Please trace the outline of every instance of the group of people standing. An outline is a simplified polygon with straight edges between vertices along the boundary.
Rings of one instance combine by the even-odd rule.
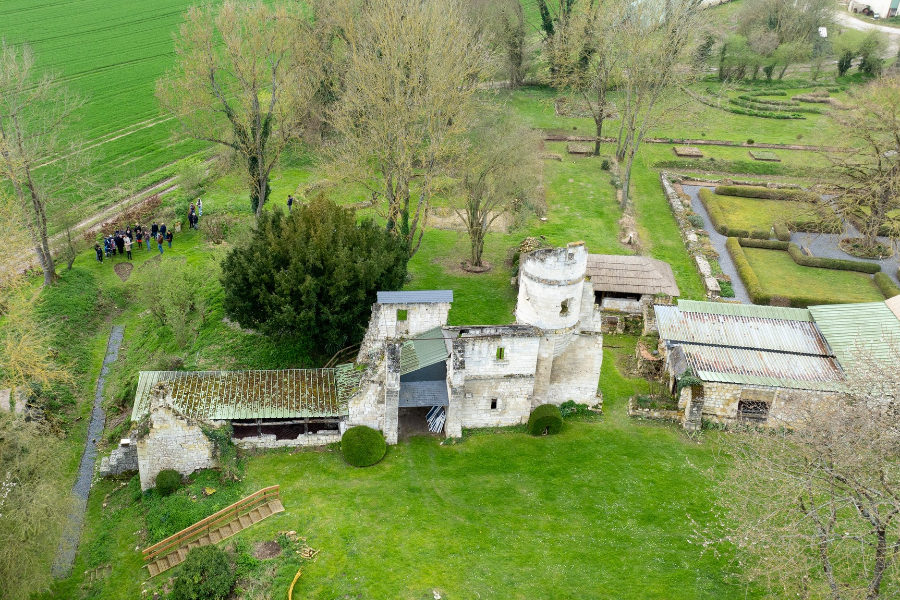
[[[189,227],[198,230],[198,223],[199,219],[202,215],[202,199],[198,197],[196,204],[196,208],[193,202],[190,206],[188,217]]]
[[[96,260],[102,264],[104,257],[114,257],[118,254],[125,255],[128,260],[132,259],[132,249],[135,244],[139,250],[146,244],[147,251],[152,251],[152,245],[156,244],[160,255],[164,252],[163,246],[165,242],[171,249],[173,238],[173,232],[163,223],[159,226],[155,221],[147,232],[139,223],[134,228],[128,227],[123,231],[118,229],[112,234],[104,238],[102,248],[100,243],[95,244]]]

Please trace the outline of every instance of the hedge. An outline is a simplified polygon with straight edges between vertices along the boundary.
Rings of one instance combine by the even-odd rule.
[[[787,251],[796,264],[803,266],[846,271],[855,271],[872,274],[882,271],[879,264],[848,260],[806,256],[798,245],[789,242],[769,240],[761,240],[749,238],[742,238],[738,241],[741,246]]]
[[[782,223],[774,223],[773,227],[776,237],[779,241],[788,242],[790,241],[791,234],[790,230],[786,224]]]
[[[725,221],[724,217],[712,191],[708,188],[702,187],[699,191],[699,198],[706,209],[713,226],[720,234],[730,237],[749,237],[750,232],[746,230],[731,229]]]
[[[771,297],[763,292],[756,275],[749,263],[738,239],[733,237],[726,240],[726,246],[731,256],[739,276],[746,288],[751,301],[755,304],[769,304]],[[754,240],[754,242],[762,242],[762,240]]]
[[[767,104],[779,106],[798,107],[798,103],[791,100],[760,100],[759,97],[764,96],[773,95],[786,96],[785,91],[778,94],[770,94],[766,92],[758,92],[751,94],[742,94],[737,96],[737,98],[743,100],[760,104]]]
[[[714,193],[721,195],[764,199],[785,200],[803,202],[816,202],[820,200],[820,196],[814,193],[801,190],[787,189],[772,189],[764,187],[752,186],[717,186]]]
[[[562,429],[562,417],[559,409],[556,405],[548,404],[543,404],[535,408],[531,413],[527,426],[528,432],[532,435],[556,434]]]
[[[769,231],[755,230],[751,230],[749,233],[749,238],[760,240],[768,240],[771,236]]]
[[[900,295],[900,289],[891,279],[888,275],[882,272],[874,273],[874,281],[886,299],[888,299]]]
[[[764,240],[748,238],[739,238],[739,244],[744,247],[750,247],[786,251],[788,250],[789,243],[787,242],[771,240]]]
[[[783,105],[785,104],[770,104],[754,100],[749,100],[730,98],[729,102],[737,106],[765,113],[771,112],[777,114],[790,114],[794,113],[798,114],[802,113],[821,114],[821,111],[814,108],[800,106],[793,104]],[[772,117],[767,114],[765,118],[778,118]]]
[[[156,479],[156,488],[159,494],[163,496],[168,496],[180,487],[182,482],[181,474],[177,471],[170,469],[166,469],[158,472]]]
[[[356,426],[348,429],[341,438],[341,451],[344,458],[349,464],[358,467],[364,467],[374,465],[382,459],[386,452],[386,442],[381,432],[365,426]]]
[[[175,580],[169,599],[174,600],[223,600],[230,595],[236,581],[235,573],[228,556],[223,550],[213,545],[207,545],[190,550],[182,565],[178,576]]]

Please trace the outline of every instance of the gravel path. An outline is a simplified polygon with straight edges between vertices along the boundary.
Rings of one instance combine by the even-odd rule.
[[[88,496],[91,486],[97,453],[95,440],[100,438],[104,429],[105,413],[102,407],[102,403],[105,380],[111,364],[116,361],[120,345],[123,339],[124,328],[120,326],[113,326],[108,342],[107,351],[97,383],[85,448],[81,461],[76,482],[73,488],[75,504],[64,529],[52,570],[54,577],[61,578],[68,576],[72,568],[81,534]]]
[[[691,197],[691,209],[703,217],[704,229],[708,232],[712,245],[719,254],[718,262],[723,272],[730,277],[736,300],[744,304],[751,304],[750,299],[745,287],[737,272],[731,257],[725,246],[727,237],[720,234],[715,230],[703,205],[699,198],[699,190],[701,186],[691,185],[682,185],[683,192]]]
[[[801,247],[808,247],[814,256],[819,257],[861,261],[875,263],[881,265],[882,271],[889,276],[896,283],[900,284],[898,280],[898,268],[900,268],[900,262],[896,253],[892,257],[882,260],[858,258],[847,254],[841,250],[838,245],[839,240],[846,237],[860,237],[861,235],[851,223],[845,223],[845,234],[822,234],[792,233],[791,241]],[[879,237],[878,240],[890,246],[890,239]]]

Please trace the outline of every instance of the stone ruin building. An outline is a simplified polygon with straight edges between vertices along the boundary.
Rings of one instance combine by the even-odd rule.
[[[507,325],[448,326],[453,291],[379,292],[356,362],[331,368],[258,371],[140,372],[132,416],[135,434],[104,460],[102,474],[113,475],[138,467],[143,489],[153,486],[159,470],[172,468],[186,475],[197,469],[215,467],[215,448],[203,430],[228,422],[233,428],[233,441],[242,448],[272,448],[335,443],[349,426],[365,425],[382,431],[391,445],[401,436],[422,431],[459,438],[464,428],[516,425],[526,422],[534,406],[546,403],[560,404],[569,400],[594,405],[599,402],[598,385],[602,359],[601,308],[588,274],[589,255],[582,241],[560,248],[537,250],[521,257],[515,323]]]

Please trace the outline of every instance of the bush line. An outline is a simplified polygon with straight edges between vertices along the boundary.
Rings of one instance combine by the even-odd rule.
[[[746,230],[731,229],[725,221],[724,217],[712,191],[708,188],[702,187],[699,191],[699,198],[706,209],[714,228],[721,234],[730,237],[745,238],[750,236],[750,232]]]
[[[739,276],[746,288],[751,300],[754,304],[767,305],[771,301],[771,297],[763,292],[761,286],[755,273],[750,265],[742,248],[738,238],[731,237],[726,240],[726,247],[731,256]],[[761,240],[754,240],[758,242]]]
[[[738,241],[741,246],[787,251],[796,264],[803,266],[835,270],[860,272],[870,274],[881,272],[881,266],[875,263],[838,259],[815,257],[805,255],[797,244],[782,241],[766,240],[757,240],[749,238],[743,238]]]
[[[801,190],[787,189],[774,189],[765,187],[749,186],[724,185],[715,187],[715,193],[721,195],[765,199],[805,202],[819,202],[820,196],[814,193]]]
[[[900,295],[900,287],[894,284],[890,277],[886,274],[882,272],[874,273],[874,281],[886,299],[888,299]]]

